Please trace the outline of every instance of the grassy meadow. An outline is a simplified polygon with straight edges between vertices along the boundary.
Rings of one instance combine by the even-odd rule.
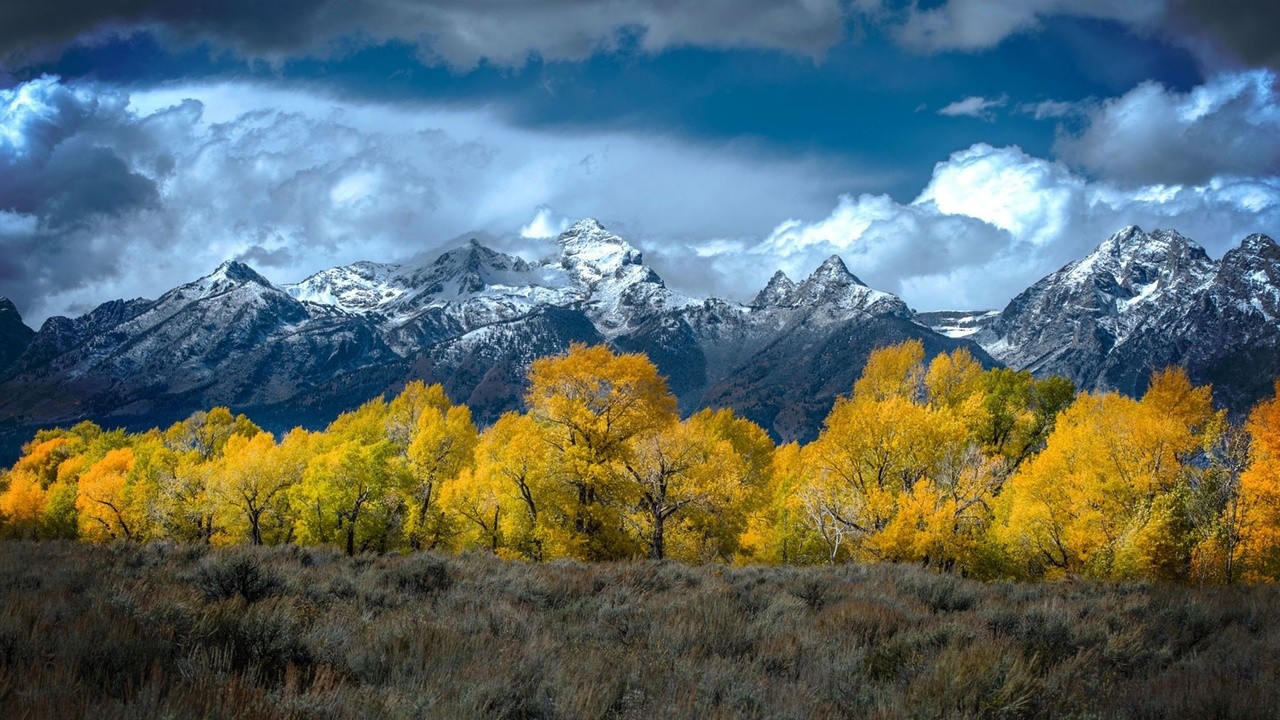
[[[760,567],[690,566],[666,561],[522,563],[482,554],[345,555],[330,548],[214,548],[170,543],[97,545],[59,542],[0,542],[0,715],[17,719],[109,718],[964,718],[1280,718],[1280,588],[1270,586],[1197,587],[1067,581],[1031,584],[974,582],[912,566]]]

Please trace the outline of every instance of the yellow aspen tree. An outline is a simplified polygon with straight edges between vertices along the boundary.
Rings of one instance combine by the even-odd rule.
[[[1251,439],[1248,466],[1240,477],[1239,490],[1242,519],[1240,553],[1245,579],[1251,581],[1280,582],[1280,399],[1274,398],[1258,404],[1251,413],[1246,424],[1246,429]],[[1276,393],[1280,397],[1280,382]]]
[[[594,561],[632,556],[635,546],[623,528],[623,516],[633,501],[620,464],[630,458],[632,438],[676,422],[676,402],[653,363],[641,354],[615,354],[605,346],[573,345],[565,355],[536,360],[531,367],[526,402],[531,416],[542,427],[544,440],[565,491],[553,495],[566,501],[546,510],[548,520],[554,520],[559,526],[562,547],[573,556]]]
[[[852,396],[857,399],[880,401],[896,398],[914,401],[920,398],[925,370],[923,365],[924,355],[923,344],[918,340],[911,340],[898,344],[879,348],[871,353],[860,377],[855,383]]]
[[[548,521],[550,513],[543,510],[564,505],[568,500],[554,496],[563,487],[554,481],[551,457],[540,426],[529,416],[508,412],[481,434],[474,455],[474,468],[455,481],[446,484],[442,501],[451,513],[463,519],[465,527],[460,543],[463,548],[487,548],[504,556],[540,560],[565,553],[555,542],[557,528]]]
[[[1026,463],[1005,485],[1001,498],[1000,535],[1013,556],[1019,558],[1032,575],[1044,570],[1051,575],[1082,573],[1095,577],[1184,579],[1190,575],[1193,542],[1185,496],[1197,483],[1196,457],[1202,453],[1221,416],[1213,412],[1209,388],[1193,388],[1182,371],[1174,370],[1154,375],[1150,390],[1141,401],[1110,394],[1084,394],[1059,418],[1045,450]]]
[[[884,529],[897,511],[897,498],[933,473],[945,441],[939,434],[945,429],[938,414],[927,407],[897,394],[880,400],[860,398],[838,400],[829,417],[823,433],[806,450],[814,482],[807,492],[810,503],[817,503],[810,513],[815,519],[820,518],[826,534],[855,542],[855,557],[879,557],[878,547],[866,540]]]
[[[79,515],[80,529],[83,536],[96,542],[106,542],[115,539],[136,540],[138,520],[136,509],[131,505],[126,486],[127,477],[134,464],[134,455],[131,449],[122,448],[108,451],[102,459],[93,464],[79,479],[76,505]]]
[[[924,377],[924,383],[929,403],[936,408],[962,409],[973,399],[984,396],[984,371],[981,365],[966,348],[958,348],[952,352],[937,355],[929,364]]]
[[[388,404],[386,412],[386,422],[388,438],[406,453],[423,411],[432,410],[439,413],[446,413],[452,405],[442,386],[438,384],[428,385],[420,379],[407,383],[404,389]]]
[[[301,542],[315,544],[340,544],[349,556],[364,550],[386,550],[392,541],[393,526],[390,522],[396,510],[391,491],[394,468],[389,464],[395,453],[395,447],[388,441],[370,444],[349,440],[310,460],[301,482],[291,488],[291,500],[297,507],[297,536]]]
[[[273,519],[278,516],[277,506],[284,501],[290,488],[301,480],[301,463],[290,463],[270,433],[263,432],[249,438],[239,435],[229,438],[213,474],[212,489],[229,539],[235,541],[246,539],[252,545],[263,545]]]
[[[650,559],[664,559],[676,550],[674,557],[687,561],[709,560],[717,556],[723,560],[735,550],[741,530],[731,517],[740,514],[749,489],[747,485],[748,468],[730,443],[707,433],[705,424],[686,421],[672,424],[636,438],[634,451],[622,462],[635,499],[634,510],[629,516],[630,524],[636,528],[639,543]],[[729,529],[720,537],[706,537],[710,518],[724,520]],[[709,546],[714,554],[711,558],[704,553]]]
[[[497,474],[468,468],[441,490],[439,504],[443,512],[459,520],[454,543],[459,550],[486,550],[495,554],[506,555],[506,544],[503,531],[507,521],[506,515],[517,509],[504,502],[503,487]]]
[[[0,496],[0,526],[6,536],[27,539],[34,539],[40,536],[41,522],[46,506],[46,490],[42,487],[38,477],[29,471],[11,471],[7,477],[7,486]]]
[[[804,465],[803,450],[799,444],[793,442],[777,448],[774,452],[768,482],[761,502],[751,515],[742,542],[745,557],[750,560],[775,564],[789,564],[804,565],[832,562],[839,556],[840,544],[836,542],[834,550],[819,532],[820,527],[811,516],[809,501],[811,477]]]
[[[411,434],[407,454],[408,464],[407,483],[404,488],[406,503],[410,509],[405,530],[411,546],[416,549],[439,546],[448,533],[446,519],[439,510],[437,500],[442,487],[472,465],[479,433],[472,421],[470,410],[467,406],[451,406],[445,401],[443,410],[439,405],[425,407],[419,413]]]

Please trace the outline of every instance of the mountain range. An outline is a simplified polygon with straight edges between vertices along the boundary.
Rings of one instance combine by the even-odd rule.
[[[1239,415],[1272,392],[1280,369],[1280,248],[1268,235],[1252,234],[1218,260],[1211,259],[1198,244],[1172,230],[1144,231],[1132,225],[1111,236],[1083,258],[1034,283],[999,312],[918,314],[916,319],[951,337],[971,339],[1004,365],[1042,375],[1063,375],[1085,390],[1115,390],[1135,397],[1145,391],[1151,372],[1172,365],[1184,366],[1195,383],[1212,383],[1217,402]]]
[[[521,404],[526,368],[535,358],[564,351],[572,342],[607,343],[621,351],[643,351],[657,364],[686,413],[702,407],[732,407],[783,440],[813,438],[837,395],[848,393],[873,348],[917,338],[930,356],[964,346],[982,363],[1068,376],[1081,388],[1140,393],[1151,370],[1182,363],[1196,380],[1212,382],[1224,405],[1239,411],[1268,393],[1280,369],[1280,248],[1264,235],[1252,235],[1218,262],[1177,232],[1125,228],[1082,259],[1035,283],[1000,312],[915,314],[899,297],[866,286],[834,255],[798,283],[779,271],[750,303],[691,297],[668,288],[637,249],[593,220],[582,220],[558,237],[558,252],[534,262],[503,253],[473,240],[420,265],[362,262],[326,270],[293,285],[275,285],[242,262],[230,262],[157,298],[111,301],[78,318],[52,317],[36,333],[24,325],[12,303],[0,299],[0,456],[10,457],[35,428],[84,420],[137,429],[172,422],[198,409],[225,404],[272,429],[322,425],[340,412],[416,379],[442,383],[455,402],[467,402],[482,424]]]

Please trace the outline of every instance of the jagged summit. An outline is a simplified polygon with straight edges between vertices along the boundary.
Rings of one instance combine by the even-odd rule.
[[[557,238],[561,251],[561,264],[566,268],[583,276],[584,280],[593,281],[609,275],[620,274],[628,266],[643,266],[643,254],[619,236],[609,231],[595,219],[589,218],[575,223]]]
[[[14,303],[6,297],[0,295],[0,375],[27,349],[35,332],[24,323],[20,313]]]
[[[826,306],[848,310],[857,310],[871,314],[886,313],[898,314],[909,313],[907,306],[897,296],[870,288],[851,272],[839,255],[832,255],[823,262],[789,294],[786,302],[787,306],[802,307]]]
[[[599,221],[593,218],[587,218],[575,222],[557,237],[557,243],[567,252],[572,252],[597,246],[608,246],[634,249],[622,238],[606,229]]]
[[[1245,237],[1238,249],[1242,251],[1252,253],[1272,252],[1278,247],[1276,241],[1268,235],[1261,233],[1255,233]]]
[[[1256,401],[1266,391],[1254,379],[1280,371],[1280,331],[1274,323],[1280,316],[1280,248],[1264,234],[1251,235],[1215,262],[1201,246],[1172,229],[1146,230],[1130,225],[1103,241],[1086,256],[1045,277],[1017,296],[997,315],[974,318],[970,337],[1004,364],[1041,375],[1056,374],[1071,378],[1081,389],[1142,393],[1151,373],[1173,363],[1187,367],[1194,381],[1213,383],[1218,398],[1230,407],[1243,407]],[[935,328],[957,337],[955,329]]]
[[[1191,240],[1172,230],[1157,230],[1146,233],[1136,226],[1129,226],[1104,241],[1081,260],[1064,268],[1069,279],[1077,282],[1110,278],[1116,285],[1132,289],[1165,279],[1167,284],[1185,279],[1188,274],[1196,276],[1197,281],[1212,264],[1203,248]]]
[[[178,299],[185,301],[211,297],[249,287],[255,292],[266,290],[278,290],[271,282],[243,262],[231,260],[222,263],[209,274],[189,283],[178,287],[161,297],[161,301]]]
[[[798,284],[779,272],[751,306],[716,298],[691,298],[668,288],[632,245],[591,218],[576,223],[559,236],[559,253],[533,262],[489,248],[480,238],[468,238],[422,262],[391,264],[364,261],[320,271],[295,284],[275,286],[242,262],[226,262],[209,275],[172,290],[154,301],[107,303],[82,318],[50,320],[19,359],[0,371],[0,436],[7,417],[43,425],[86,418],[149,426],[170,422],[194,410],[222,404],[279,422],[272,430],[327,423],[338,413],[417,378],[442,383],[454,399],[471,405],[482,423],[520,405],[528,366],[536,358],[564,351],[572,342],[609,343],[620,351],[648,353],[685,409],[735,406],[785,440],[813,436],[837,394],[847,392],[870,351],[879,344],[911,338],[923,340],[930,355],[963,346],[990,362],[977,346],[946,338],[914,322],[901,299],[866,286],[835,256]]]
[[[753,307],[759,308],[774,307],[785,307],[796,288],[796,285],[783,271],[777,270],[766,285],[749,304]]]
[[[248,265],[241,261],[231,260],[221,263],[209,277],[217,277],[239,282],[252,282],[269,285],[271,283]]]

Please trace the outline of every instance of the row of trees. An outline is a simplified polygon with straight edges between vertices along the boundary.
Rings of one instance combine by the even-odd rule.
[[[480,433],[466,407],[451,404],[441,387],[412,383],[390,402],[377,398],[315,433],[297,428],[278,439],[224,408],[198,413],[166,429],[130,434],[83,423],[70,429],[41,431],[0,481],[0,531],[11,537],[77,537],[96,542],[169,538],[184,542],[333,544],[350,552],[418,549],[481,550],[534,561],[563,557],[597,560],[644,557],[702,561],[796,563],[863,561],[915,562],[982,577],[1051,577],[1065,575],[1203,582],[1272,581],[1280,578],[1280,400],[1261,403],[1241,428],[1213,409],[1209,387],[1194,388],[1180,369],[1157,373],[1142,399],[1075,392],[1068,381],[1002,369],[984,370],[964,349],[926,361],[919,342],[876,350],[849,396],[838,399],[816,441],[776,447],[762,428],[728,410],[705,410],[681,421],[662,377],[646,357],[578,345],[562,356],[535,361],[530,371],[525,413],[509,413]]]

